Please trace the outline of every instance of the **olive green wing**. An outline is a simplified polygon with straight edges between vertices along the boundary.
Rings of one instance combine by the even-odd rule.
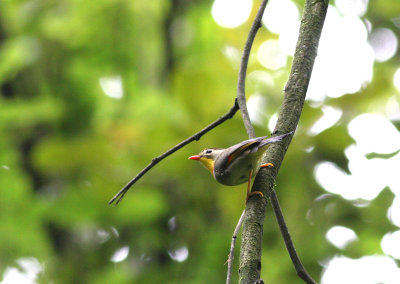
[[[249,149],[254,150],[252,149],[257,150],[260,144],[266,137],[266,136],[262,137],[259,137],[243,141],[226,149],[226,154],[224,158],[224,161],[220,161],[223,162],[226,166],[228,165],[245,151]]]

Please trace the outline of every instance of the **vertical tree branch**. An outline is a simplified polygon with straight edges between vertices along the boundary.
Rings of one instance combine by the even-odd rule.
[[[226,284],[230,284],[231,283],[231,279],[233,267],[234,258],[235,246],[237,237],[242,225],[244,217],[246,210],[243,210],[243,211],[240,217],[236,226],[232,237],[230,250],[227,262],[228,264],[228,268],[227,275]]]
[[[289,79],[285,89],[285,96],[274,133],[279,134],[283,134],[295,129],[299,121],[312,71],[313,66],[317,52],[318,45],[329,1],[327,0],[306,0],[297,46]],[[243,224],[243,228],[239,272],[240,283],[245,284],[253,283],[260,278],[261,264],[261,257],[263,226],[265,215],[266,200],[263,198],[251,198],[247,204],[246,215]],[[262,191],[264,195],[269,197],[274,188],[276,177],[291,139],[290,136],[281,143],[273,144],[269,148],[265,158],[265,162],[271,162],[276,166],[273,168],[262,168],[256,178],[253,187],[253,191]]]
[[[242,115],[242,119],[244,123],[245,128],[249,138],[255,138],[256,136],[255,131],[251,123],[248,112],[246,103],[245,88],[245,82],[247,70],[248,62],[252,46],[256,35],[258,31],[261,26],[261,22],[268,0],[263,0],[260,6],[249,33],[243,52],[240,65],[238,77],[237,91],[237,95],[236,100]],[[243,222],[246,210],[244,210],[237,224],[232,237],[230,250],[227,263],[228,263],[228,267],[226,284],[230,284],[232,273],[234,258],[236,239]]]
[[[256,137],[255,132],[250,120],[246,104],[245,87],[245,82],[248,63],[249,57],[253,42],[258,30],[261,26],[261,22],[268,0],[263,0],[260,6],[249,33],[244,49],[241,61],[238,78],[237,91],[237,99],[240,110],[242,115],[242,119],[244,123],[246,131],[250,139]]]

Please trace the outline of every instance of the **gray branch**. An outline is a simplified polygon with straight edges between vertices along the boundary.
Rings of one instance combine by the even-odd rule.
[[[305,7],[291,72],[285,90],[285,96],[274,132],[274,134],[281,134],[289,132],[296,129],[299,121],[312,71],[313,66],[317,52],[318,45],[329,1],[325,0],[307,0]],[[263,225],[265,216],[266,200],[262,198],[251,198],[247,204],[246,215],[243,223],[243,227],[239,271],[239,280],[241,284],[247,284],[254,283],[260,278]],[[265,168],[261,169],[254,182],[253,191],[259,191],[263,192],[265,196],[275,195],[274,188],[276,177],[292,137],[288,137],[284,142],[270,145],[265,158],[265,162],[271,162],[276,166],[273,168]],[[303,278],[307,283],[315,283],[311,278],[307,280]]]

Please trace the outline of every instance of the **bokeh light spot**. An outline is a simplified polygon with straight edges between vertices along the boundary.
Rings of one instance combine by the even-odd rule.
[[[335,226],[331,228],[330,228],[326,234],[326,239],[335,246],[340,249],[344,249],[348,244],[357,240],[357,236],[354,231],[348,228],[341,226]]]
[[[372,284],[378,283],[393,284],[397,283],[400,278],[400,270],[395,261],[389,257],[375,255],[377,256],[367,256],[357,259],[353,259],[343,256],[336,256],[331,259],[325,267],[321,281],[322,284],[353,284],[355,283]]]
[[[235,28],[241,25],[246,22],[249,17],[252,8],[253,2],[252,0],[215,0],[212,6],[211,12],[214,19],[219,26],[226,28]]]
[[[398,40],[396,36],[392,30],[385,28],[377,28],[371,33],[369,41],[374,51],[375,56],[375,60],[379,62],[383,62],[393,57],[396,53],[398,49]]]
[[[262,21],[265,26],[273,33],[280,34],[284,32],[289,28],[296,26],[297,22],[299,18],[299,12],[297,7],[292,1],[288,0],[271,0],[266,7],[264,15]]]
[[[179,262],[183,262],[187,259],[189,255],[189,251],[187,247],[181,247],[173,250],[169,250],[168,253],[172,260]]]
[[[265,113],[266,103],[267,105],[267,100],[264,95],[258,94],[257,93],[251,95],[248,100],[247,103],[248,110],[251,122],[260,126],[264,125],[267,118]]]
[[[269,129],[271,133],[273,132],[277,122],[278,118],[278,114],[276,113],[275,113],[270,117],[268,125],[268,129]]]
[[[399,230],[392,233],[386,233],[381,242],[381,244],[382,250],[386,253],[384,254],[390,255],[395,258],[400,259],[400,230]]]
[[[348,128],[349,133],[354,139],[357,145],[365,154],[374,152],[377,153],[387,154],[392,153],[400,149],[400,134],[392,123],[382,115],[376,114],[370,114],[366,113],[358,116],[349,123]]]
[[[398,227],[400,227],[400,192],[399,192],[394,199],[391,206],[388,211],[388,218],[392,223]]]
[[[11,284],[15,283],[24,284],[38,283],[38,276],[43,272],[44,268],[36,258],[32,257],[22,257],[17,260],[18,267],[14,267],[8,266],[5,270],[3,274],[3,279],[0,284]]]
[[[399,92],[400,92],[400,68],[398,68],[395,73],[393,79],[394,86],[396,87]]]
[[[360,17],[364,15],[367,10],[369,0],[336,0],[335,3],[336,6],[341,13],[345,15],[357,16]]]
[[[129,254],[129,248],[128,246],[124,246],[115,251],[111,258],[111,261],[114,262],[121,262],[127,258]]]
[[[319,102],[324,101],[326,97],[338,98],[346,94],[356,93],[364,86],[372,80],[374,57],[374,52],[367,40],[368,33],[364,22],[356,16],[344,16],[340,14],[336,8],[330,6],[328,10],[315,63],[310,83],[307,94],[307,99]]]
[[[261,44],[258,50],[257,55],[259,62],[265,67],[269,69],[274,70],[281,68],[285,66],[287,61],[287,55],[283,53],[279,46],[278,41],[276,40],[267,40]]]
[[[309,133],[312,135],[316,135],[329,128],[335,124],[340,118],[342,115],[342,110],[328,106],[323,106],[322,109],[323,114],[321,118],[317,120],[311,128],[310,127]]]
[[[121,76],[116,76],[112,77],[103,77],[99,78],[99,82],[102,89],[105,94],[111,98],[120,99],[123,97],[123,89],[122,80]]]
[[[394,126],[383,115],[369,114],[362,114],[351,121],[348,127],[349,133],[354,139],[357,142],[345,149],[345,154],[349,161],[348,167],[350,171],[349,175],[333,163],[329,162],[323,162],[316,165],[314,174],[317,181],[324,189],[332,193],[339,194],[346,199],[353,200],[357,199],[372,200],[387,186],[396,194],[400,194],[400,180],[393,174],[393,170],[400,168],[400,152],[389,158],[374,158],[368,159],[365,154],[372,153],[390,154],[400,150],[400,134]]]

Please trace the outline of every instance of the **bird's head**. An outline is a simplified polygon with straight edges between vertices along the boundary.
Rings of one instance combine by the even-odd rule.
[[[224,149],[218,148],[207,148],[209,149],[205,149],[202,151],[197,155],[190,156],[188,159],[192,160],[196,160],[200,162],[204,166],[213,174],[215,161],[220,154],[224,151]]]

